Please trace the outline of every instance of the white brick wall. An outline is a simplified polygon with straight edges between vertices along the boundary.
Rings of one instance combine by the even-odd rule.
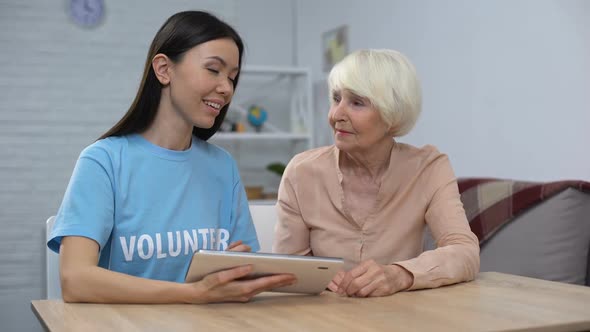
[[[0,0],[0,313],[1,331],[41,329],[30,309],[30,300],[44,297],[44,239],[43,226],[46,218],[57,211],[78,154],[123,115],[133,98],[139,82],[149,43],[165,19],[175,12],[188,9],[206,9],[214,12],[234,25],[244,38],[247,45],[246,64],[290,65],[292,60],[292,20],[290,0],[276,1],[271,0],[227,1],[214,0],[182,1],[134,0],[106,1],[106,16],[102,25],[94,29],[85,29],[72,24],[66,13],[67,1],[20,0]]]

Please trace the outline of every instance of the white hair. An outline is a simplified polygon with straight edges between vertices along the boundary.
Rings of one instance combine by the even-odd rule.
[[[393,138],[405,135],[413,128],[421,111],[421,87],[415,69],[411,62],[401,53],[393,50],[386,50],[370,49],[356,51],[348,55],[344,59],[334,66],[329,75],[330,100],[333,100],[333,93],[337,90],[347,90],[361,97],[367,98],[378,111],[385,122],[393,130]]]

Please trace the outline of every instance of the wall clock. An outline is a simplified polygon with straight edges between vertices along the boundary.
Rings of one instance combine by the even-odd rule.
[[[102,22],[104,15],[105,9],[104,0],[67,0],[69,1],[67,10],[72,20],[77,24],[84,27],[94,27],[98,25]]]

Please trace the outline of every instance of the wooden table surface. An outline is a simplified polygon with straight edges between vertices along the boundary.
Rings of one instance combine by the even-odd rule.
[[[274,293],[260,294],[248,303],[233,303],[202,305],[151,305],[67,304],[59,300],[46,300],[32,301],[32,309],[44,327],[50,331],[246,331],[442,331],[575,331],[590,330],[590,287],[572,285],[492,272],[480,273],[475,281],[436,289],[405,292],[382,298],[349,298],[326,292],[317,296]]]

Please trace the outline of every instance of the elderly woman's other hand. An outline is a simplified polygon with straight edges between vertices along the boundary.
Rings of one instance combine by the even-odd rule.
[[[345,273],[344,271],[339,271],[330,282],[327,287],[330,291],[334,292],[338,292],[339,285],[344,277]]]
[[[413,275],[405,269],[397,265],[381,265],[372,260],[367,260],[359,264],[359,265],[347,272],[341,272],[337,274],[328,286],[329,289],[343,295],[359,297],[374,297],[390,295],[400,291],[408,289],[413,284]]]

